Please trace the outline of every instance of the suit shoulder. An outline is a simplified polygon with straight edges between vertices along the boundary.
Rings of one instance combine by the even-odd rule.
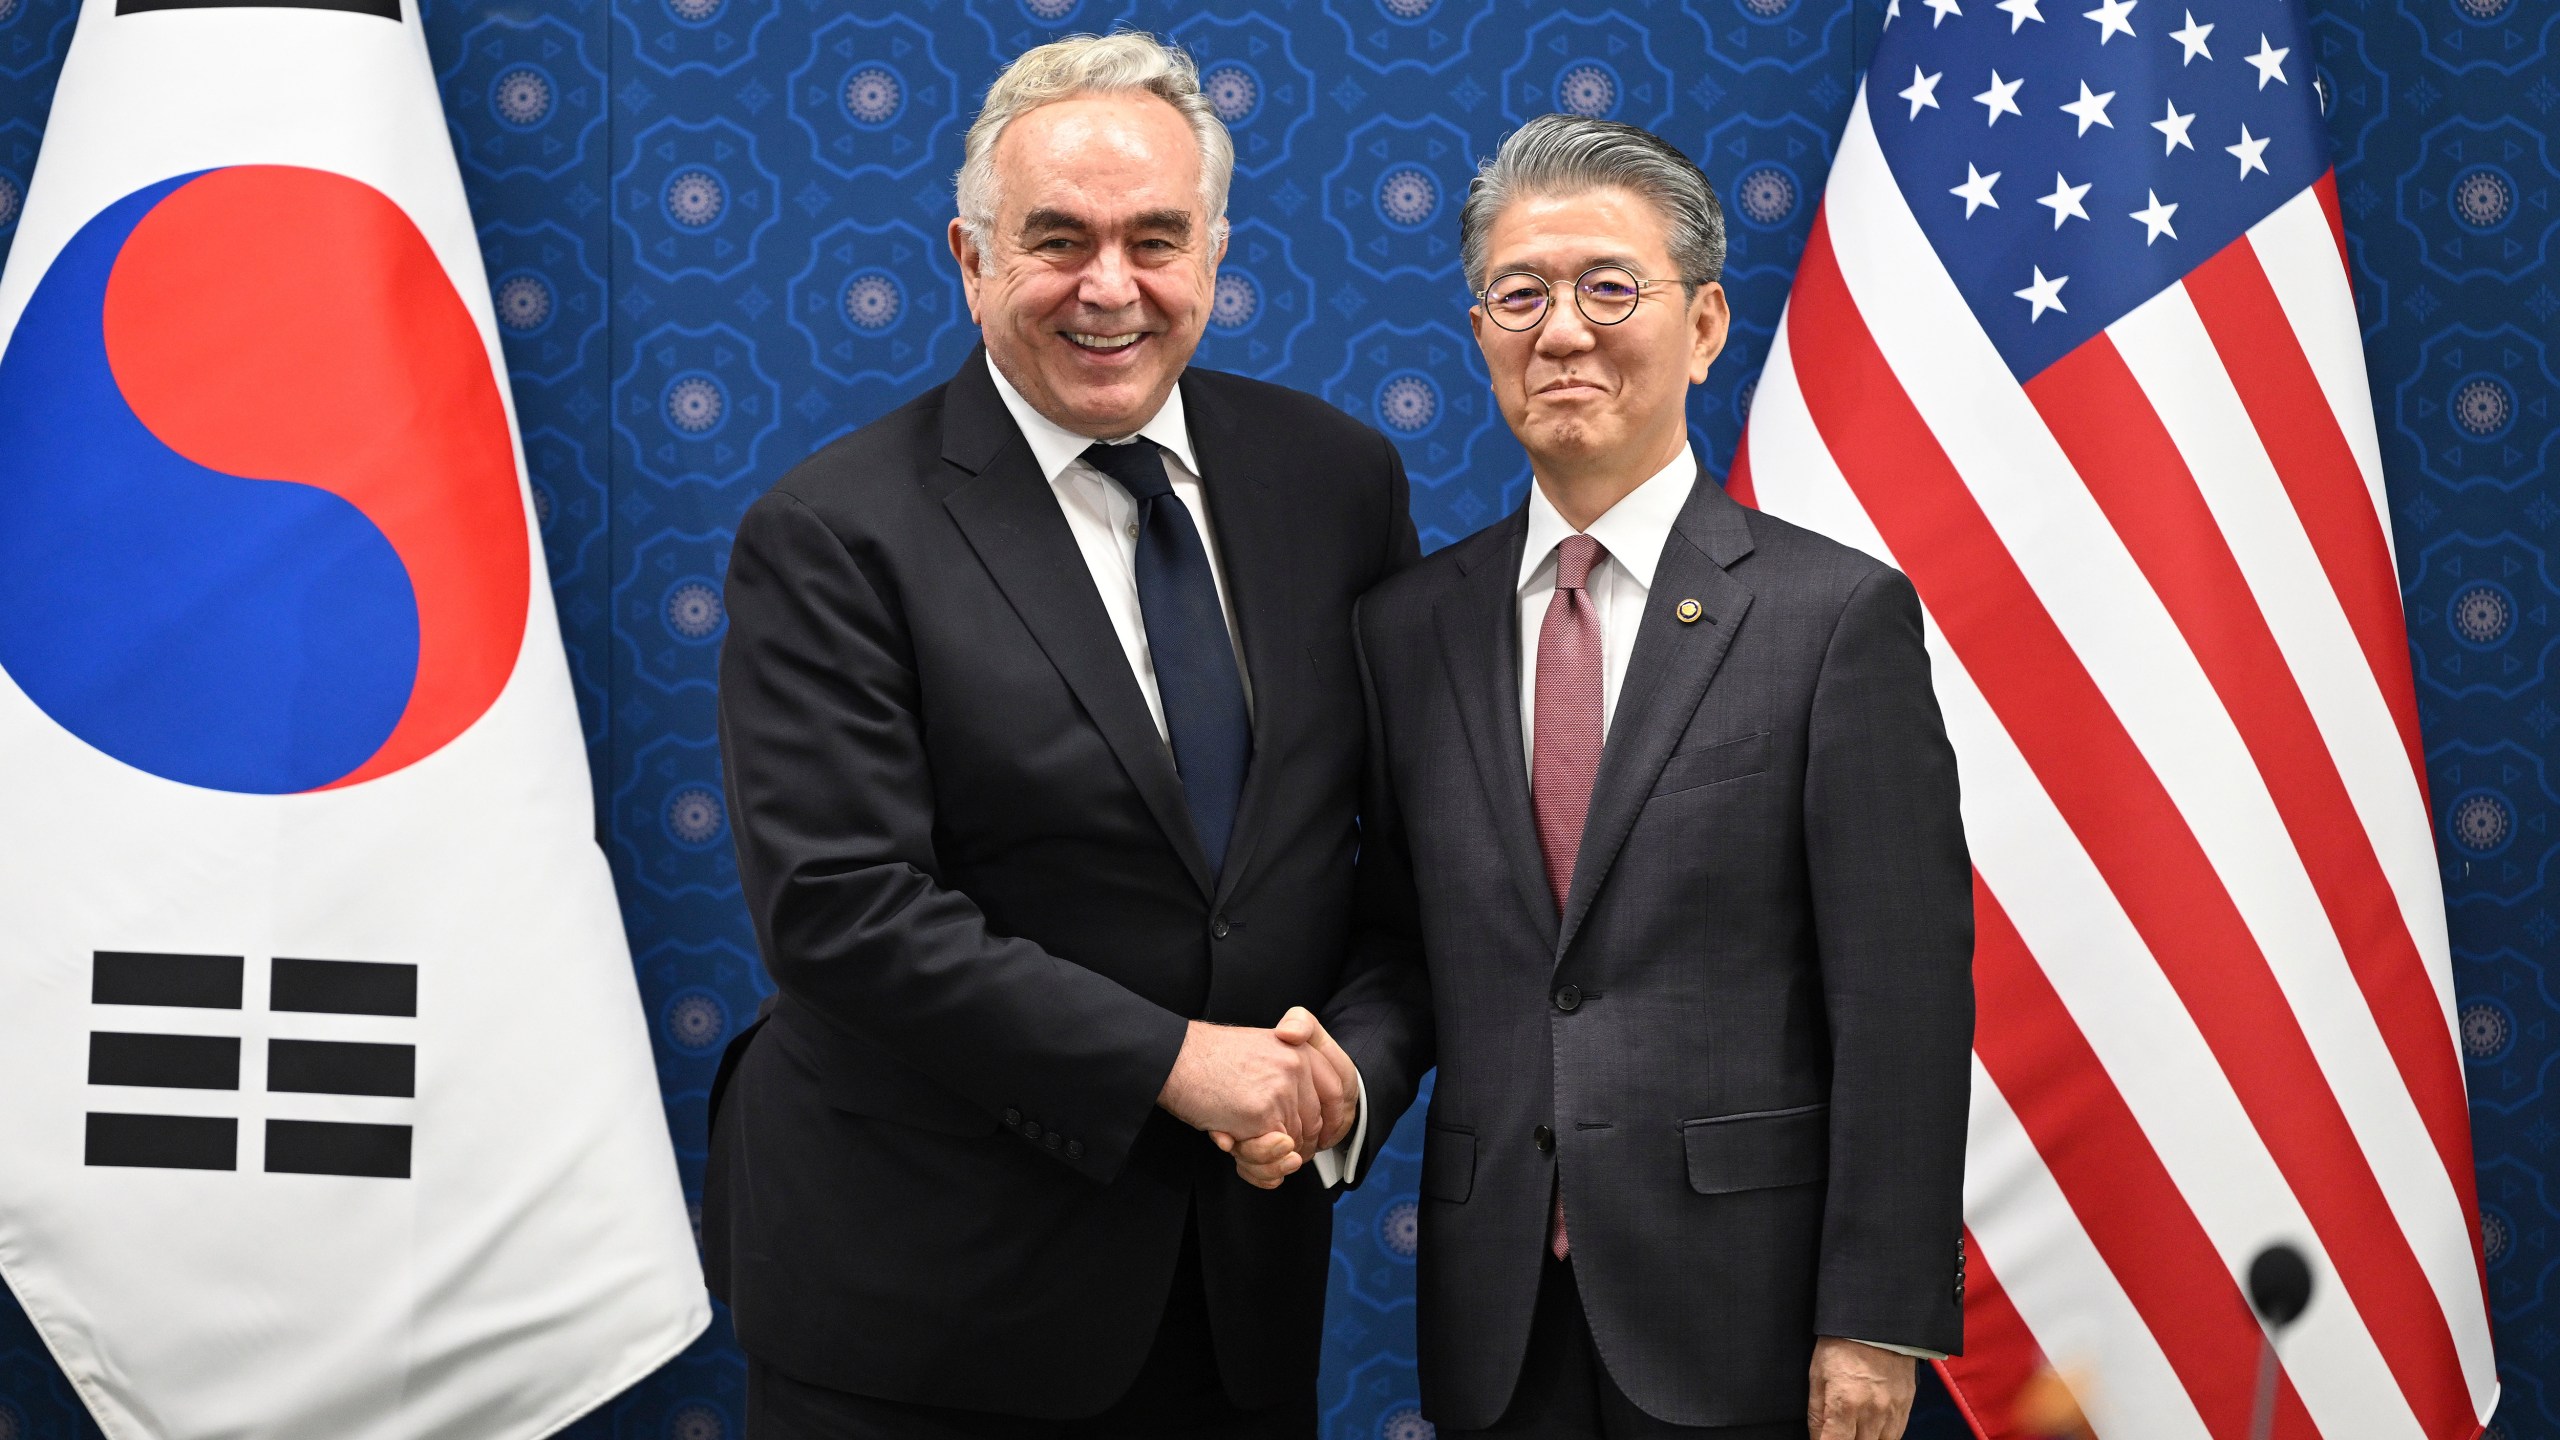
[[[1326,447],[1385,449],[1389,443],[1380,432],[1317,396],[1287,386],[1224,372],[1194,368],[1185,375],[1201,392],[1232,410],[1239,422],[1256,430],[1287,436],[1295,442]]]
[[[1745,509],[1746,523],[1752,538],[1755,574],[1750,579],[1757,588],[1773,578],[1845,601],[1850,594],[1884,576],[1906,587],[1909,583],[1896,568],[1870,554],[1825,535],[1754,509]]]
[[[1497,522],[1463,539],[1433,552],[1372,588],[1361,600],[1363,622],[1372,635],[1382,635],[1405,625],[1426,623],[1435,604],[1479,565],[1502,563],[1509,529],[1507,522]]]
[[[757,504],[795,501],[832,523],[864,513],[874,513],[905,498],[917,496],[940,472],[944,386],[935,386],[875,420],[830,441],[786,471]]]

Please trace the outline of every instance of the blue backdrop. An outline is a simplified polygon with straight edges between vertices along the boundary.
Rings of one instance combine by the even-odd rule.
[[[1729,204],[1735,339],[1692,408],[1703,457],[1720,474],[1732,447],[1884,0],[1295,0],[1202,4],[1154,0],[428,0],[428,34],[487,257],[595,778],[601,839],[615,866],[677,1152],[698,1195],[706,1088],[722,1044],[767,987],[738,898],[713,739],[713,663],[725,626],[720,587],[735,518],[793,460],[948,375],[973,341],[941,237],[968,113],[1002,59],[1058,34],[1128,23],[1172,34],[1191,49],[1238,144],[1234,237],[1201,360],[1316,391],[1402,445],[1426,547],[1468,534],[1518,501],[1527,472],[1489,404],[1463,318],[1453,210],[1474,160],[1527,115],[1563,108],[1652,126],[1696,156]],[[2546,1086],[2560,1045],[2560,925],[2546,881],[2555,856],[2553,523],[2556,172],[2547,133],[2560,97],[2552,0],[2311,0],[2390,488],[2452,922],[2505,1401],[2494,1435],[2560,1440],[2560,1314],[2545,1296],[2560,1261],[2559,1121]],[[1373,1180],[1339,1207],[1323,1404],[1327,1440],[1417,1440],[1411,1297],[1417,1131],[1405,1125]],[[719,1440],[740,1434],[742,1365],[724,1327],[570,1432],[587,1440]],[[78,0],[0,0],[0,249],[13,232]],[[0,1440],[95,1434],[15,1306],[0,1304]],[[1914,1436],[1963,1433],[1941,1397],[1929,1399]]]

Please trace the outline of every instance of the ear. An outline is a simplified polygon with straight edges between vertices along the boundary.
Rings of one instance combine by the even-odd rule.
[[[1729,334],[1730,318],[1726,295],[1720,283],[1709,282],[1701,287],[1689,306],[1689,321],[1692,328],[1692,350],[1688,371],[1690,384],[1704,383],[1713,362],[1725,346]]]
[[[982,281],[980,263],[982,257],[963,222],[955,216],[949,223],[946,239],[959,270],[972,323],[981,323],[979,309],[980,289]]]

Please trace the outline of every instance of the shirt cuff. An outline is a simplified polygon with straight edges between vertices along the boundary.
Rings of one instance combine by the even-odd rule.
[[[1946,1353],[1910,1346],[1873,1341],[1855,1340],[1854,1342],[1925,1361],[1934,1361],[1947,1359]],[[1855,1337],[1839,1337],[1853,1339]]]
[[[1349,1184],[1356,1180],[1358,1158],[1363,1150],[1369,1117],[1364,1078],[1360,1077],[1355,1063],[1355,1080],[1358,1090],[1354,1129],[1342,1144],[1317,1154],[1313,1158],[1318,1180],[1327,1188]]]

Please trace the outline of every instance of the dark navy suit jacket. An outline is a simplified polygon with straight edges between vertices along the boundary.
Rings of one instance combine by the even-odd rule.
[[[1313,1383],[1327,1277],[1331,1199],[1308,1168],[1272,1193],[1248,1187],[1211,1143],[1154,1105],[1191,1018],[1268,1027],[1294,1004],[1316,1010],[1380,1093],[1413,1092],[1415,974],[1353,944],[1369,932],[1354,874],[1366,732],[1349,616],[1357,596],[1416,556],[1402,463],[1386,440],[1310,395],[1197,369],[1180,382],[1253,701],[1254,749],[1223,874],[1207,870],[1173,765],[1056,499],[978,354],[951,381],[805,461],[749,510],[733,546],[719,706],[722,752],[745,897],[780,997],[765,1024],[734,1047],[715,1115],[703,1224],[707,1269],[747,1351],[802,1381],[887,1399],[1053,1418],[1097,1413],[1129,1386],[1155,1337],[1186,1223],[1196,1214],[1218,1371],[1238,1404],[1275,1403]]]

